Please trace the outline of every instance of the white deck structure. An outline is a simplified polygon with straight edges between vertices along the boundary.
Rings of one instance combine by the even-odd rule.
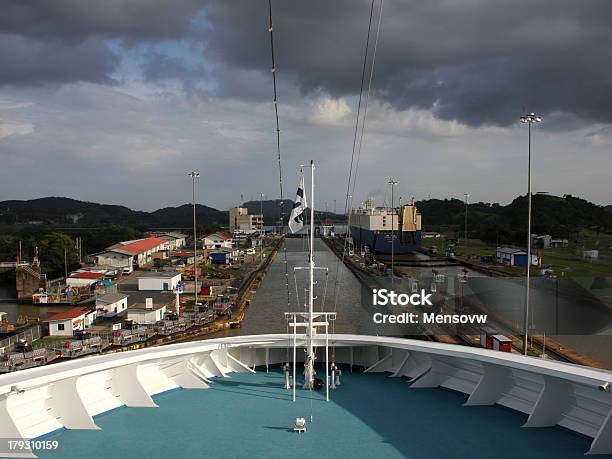
[[[59,429],[98,429],[92,417],[123,405],[134,407],[156,407],[152,395],[178,387],[206,389],[213,383],[209,378],[223,377],[232,372],[252,372],[254,367],[285,362],[287,347],[294,344],[287,335],[255,335],[198,341],[103,355],[20,371],[0,376],[0,437],[32,439]],[[612,381],[612,372],[484,349],[389,337],[352,335],[330,335],[330,345],[336,346],[336,362],[364,367],[366,372],[387,372],[392,377],[406,377],[413,383],[405,389],[443,387],[470,394],[465,406],[499,404],[530,415],[524,427],[562,426],[593,438],[589,454],[612,453],[612,393],[602,390],[601,386]],[[324,350],[324,338],[314,337],[317,353]],[[13,457],[34,457],[26,452]],[[304,338],[297,345],[305,346]]]

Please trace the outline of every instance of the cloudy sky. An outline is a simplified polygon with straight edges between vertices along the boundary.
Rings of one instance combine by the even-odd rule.
[[[197,190],[203,203],[224,209],[238,203],[240,198],[279,197],[266,0],[108,0],[101,2],[4,0],[0,17],[0,199],[24,199],[53,195],[128,206],[146,210],[189,202],[192,187],[187,172],[196,167],[202,171]],[[534,131],[534,191],[579,195],[600,204],[612,204],[612,2],[605,0],[534,0],[527,2],[484,0],[385,0],[355,194],[357,202],[372,194],[379,204],[386,198],[389,176],[398,180],[397,195],[420,198],[471,196],[470,200],[505,203],[526,190],[527,130],[516,120],[526,110],[541,113],[545,119]],[[352,146],[364,48],[371,0],[273,1],[280,123],[285,197],[293,198],[299,165],[313,159],[318,163],[318,207],[343,205]],[[373,36],[380,3],[375,0]]]

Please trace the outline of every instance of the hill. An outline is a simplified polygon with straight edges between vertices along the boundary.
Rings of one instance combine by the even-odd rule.
[[[285,198],[282,202],[278,199],[274,200],[252,201],[244,202],[243,206],[247,208],[250,214],[260,214],[263,208],[263,213],[266,224],[271,224],[276,221],[279,215],[279,209],[286,220],[293,206],[293,201]],[[343,222],[346,220],[345,216],[323,211],[317,209],[315,222],[319,223],[319,219],[330,219],[336,222]]]
[[[580,230],[589,229],[605,232],[612,232],[612,213],[605,208],[589,202],[583,199],[569,195],[561,197],[551,195],[535,194],[532,201],[532,234],[548,234],[559,238],[576,239]],[[468,230],[470,238],[477,238],[489,242],[522,243],[527,235],[527,216],[528,200],[526,195],[518,197],[506,206],[481,202],[468,204]],[[441,231],[453,231],[462,236],[464,231],[465,203],[457,199],[438,200],[438,198],[416,202],[417,206],[422,214],[424,230]]]
[[[48,197],[32,200],[12,200],[0,202],[0,224],[28,224],[62,226],[78,225],[80,227],[92,227],[115,224],[143,227],[153,227],[190,228],[192,224],[193,208],[191,204],[160,209],[153,212],[136,211],[124,206],[101,204],[60,197]],[[197,217],[202,225],[213,226],[227,224],[227,213],[210,207],[198,204],[196,208]]]

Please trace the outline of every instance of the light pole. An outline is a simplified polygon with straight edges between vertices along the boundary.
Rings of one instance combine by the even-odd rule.
[[[468,193],[464,193],[465,201],[465,234],[464,232],[465,240],[465,246],[467,249],[468,241],[468,231],[467,227],[468,223],[468,201],[469,195]]]
[[[263,203],[264,193],[260,193],[260,214],[262,219],[262,223],[260,231],[260,263],[263,259],[263,233],[264,227],[263,229],[264,224],[263,211]]]
[[[532,212],[531,171],[531,150],[532,124],[541,122],[542,118],[538,115],[532,112],[522,116],[519,119],[521,123],[528,123],[528,211],[527,244],[526,277],[525,300],[524,323],[524,340],[523,345],[524,355],[528,355],[528,339],[529,317],[530,282],[531,250],[531,228]]]
[[[394,179],[389,179],[388,183],[391,187],[391,227],[392,231],[391,248],[391,283],[394,284],[394,244],[395,238],[394,215],[394,187],[398,184]]]
[[[192,191],[193,213],[193,227],[194,249],[194,293],[195,297],[194,304],[194,310],[198,309],[197,308],[198,302],[198,283],[197,260],[197,242],[196,219],[196,209],[195,186],[195,179],[200,177],[200,172],[195,168],[188,176],[192,177]]]

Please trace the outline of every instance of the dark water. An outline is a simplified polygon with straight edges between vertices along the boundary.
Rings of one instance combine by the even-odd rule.
[[[13,286],[5,283],[0,284],[0,312],[6,312],[9,322],[15,322],[21,316],[25,316],[44,319],[53,314],[53,311],[61,309],[63,308],[60,306],[50,307],[42,307],[25,304],[19,304],[15,301],[16,293]]]

